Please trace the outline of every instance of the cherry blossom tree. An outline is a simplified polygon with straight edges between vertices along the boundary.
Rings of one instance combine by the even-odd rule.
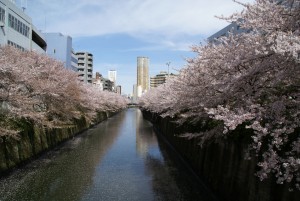
[[[209,130],[193,135],[201,138],[202,142],[212,137],[220,137],[227,135],[240,126],[253,131],[251,149],[263,159],[257,164],[261,169],[256,173],[262,181],[271,174],[275,174],[278,183],[291,182],[300,190],[300,138],[299,134],[300,128],[300,28],[300,0],[292,0],[275,1],[269,0],[258,0],[253,4],[241,4],[245,9],[240,13],[236,13],[229,17],[220,17],[230,22],[234,21],[247,32],[237,35],[232,33],[227,37],[218,38],[218,43],[209,43],[205,45],[191,47],[198,56],[187,60],[187,65],[181,71],[179,76],[145,95],[140,101],[143,108],[162,115],[176,118],[180,124],[187,121],[194,122],[216,120],[223,123],[223,132],[216,126],[215,130]]]
[[[27,51],[23,52],[12,47],[0,48],[0,128],[0,135],[17,136],[18,131],[7,121],[23,119],[47,126],[58,126],[72,123],[73,119],[83,116],[91,120],[99,111],[116,111],[126,107],[127,101],[118,94],[106,92],[98,91],[92,86],[85,85],[79,82],[77,73],[64,68],[62,63],[50,58],[45,55]]]

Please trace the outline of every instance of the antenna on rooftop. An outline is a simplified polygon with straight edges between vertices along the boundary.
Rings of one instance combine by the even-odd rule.
[[[27,0],[21,0],[21,7],[23,11],[24,12],[27,7]]]
[[[171,62],[170,61],[165,64],[168,66],[168,77],[169,75],[169,67]]]

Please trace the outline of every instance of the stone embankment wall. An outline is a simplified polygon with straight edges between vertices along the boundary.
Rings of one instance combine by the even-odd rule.
[[[218,140],[202,147],[198,145],[197,140],[193,139],[189,140],[178,136],[179,133],[183,133],[189,130],[188,125],[178,127],[170,118],[163,118],[158,115],[142,110],[144,118],[152,122],[154,127],[160,135],[166,139],[192,168],[193,170],[201,179],[217,196],[220,200],[233,201],[295,201],[300,199],[300,190],[289,191],[290,186],[276,184],[275,178],[271,178],[261,181],[254,175],[257,170],[257,158],[253,158],[250,160],[244,160],[244,154],[249,144],[250,138],[250,133],[243,133],[239,135],[232,135],[225,139]]]
[[[40,127],[33,125],[29,123],[23,123],[22,127],[25,129],[20,133],[19,139],[8,138],[6,137],[0,137],[0,176],[7,174],[11,170],[16,167],[25,163],[34,158],[35,158],[45,151],[52,149],[67,140],[95,125],[105,120],[115,113],[103,112],[99,112],[95,121],[95,124],[91,124],[87,122],[85,118],[74,120],[74,125],[56,128],[48,128]]]

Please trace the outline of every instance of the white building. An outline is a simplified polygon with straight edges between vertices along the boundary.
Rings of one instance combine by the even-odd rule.
[[[47,55],[48,55],[53,58],[60,61],[64,63],[65,68],[75,71],[77,71],[78,65],[77,56],[74,54],[72,46],[72,38],[69,36],[64,35],[60,33],[44,33],[47,43]]]
[[[0,46],[10,45],[22,50],[37,51],[35,52],[45,53],[47,46],[46,41],[43,35],[33,26],[31,18],[23,12],[23,10],[17,6],[12,0],[0,0]]]
[[[115,89],[117,76],[117,71],[115,70],[109,70],[108,73],[108,78],[112,83],[113,81],[113,91]]]

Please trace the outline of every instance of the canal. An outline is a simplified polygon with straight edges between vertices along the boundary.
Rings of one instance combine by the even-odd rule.
[[[157,137],[153,130],[151,123],[143,119],[140,109],[134,108],[129,108],[96,126],[62,145],[54,150],[49,152],[25,166],[15,171],[11,175],[0,179],[0,201],[99,201],[115,201],[119,200],[126,201],[157,201],[155,200],[168,201],[193,200],[206,201],[215,200],[213,195],[207,189],[186,167],[170,147]]]

